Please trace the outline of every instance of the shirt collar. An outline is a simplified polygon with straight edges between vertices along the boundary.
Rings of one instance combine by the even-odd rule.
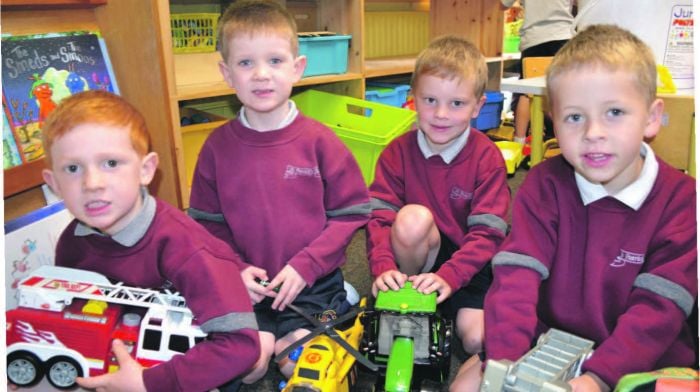
[[[614,198],[635,210],[639,209],[651,191],[658,174],[659,167],[653,151],[648,144],[642,143],[640,153],[644,159],[643,167],[639,176],[635,181],[614,195],[609,194],[602,185],[589,182],[584,177],[577,173],[575,173],[576,182],[584,205],[588,205],[596,201],[609,196]]]
[[[450,164],[463,149],[466,145],[469,133],[470,133],[470,127],[468,126],[465,132],[462,133],[459,137],[454,140],[445,148],[440,152],[434,152],[430,147],[423,131],[419,129],[417,133],[417,140],[419,148],[425,159],[429,158],[436,155],[440,156],[446,164]]]
[[[142,208],[133,220],[127,224],[128,225],[110,238],[124,247],[129,247],[134,246],[137,242],[141,240],[147,231],[154,219],[156,210],[156,202],[154,197],[148,194],[146,187],[141,187],[141,195],[143,202]],[[79,221],[73,233],[77,236],[86,236],[94,234],[107,237],[107,235],[99,231],[80,222]]]
[[[280,129],[285,127],[292,123],[295,119],[299,112],[294,101],[288,99],[289,111],[286,116],[278,125],[274,130]],[[247,119],[246,114],[245,106],[242,106],[239,112],[239,117],[242,124],[246,127],[252,129],[256,129],[252,127]]]

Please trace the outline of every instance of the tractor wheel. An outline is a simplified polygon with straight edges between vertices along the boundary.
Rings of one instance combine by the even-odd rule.
[[[7,373],[8,381],[11,383],[21,387],[28,387],[34,385],[40,381],[43,376],[42,363],[34,354],[26,351],[17,351],[7,356]]]
[[[350,390],[354,392],[374,392],[378,390],[376,386],[378,378],[376,372],[360,370],[357,373],[355,383],[351,386]]]
[[[46,373],[48,380],[52,386],[60,390],[70,389],[76,386],[76,378],[83,376],[80,366],[74,359],[66,356],[58,356],[48,360],[46,367]]]
[[[420,392],[439,392],[443,389],[441,389],[441,384],[435,381],[427,379],[422,379],[420,385]]]

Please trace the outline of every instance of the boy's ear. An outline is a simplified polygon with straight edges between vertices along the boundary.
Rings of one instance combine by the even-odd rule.
[[[476,106],[472,114],[472,118],[477,118],[483,105],[485,104],[486,100],[486,96],[484,95],[482,95],[478,101]]]
[[[57,183],[52,170],[48,169],[43,169],[42,172],[42,176],[45,182],[51,189],[56,195],[61,196],[60,194],[60,190]]]
[[[231,77],[230,70],[226,62],[224,61],[219,61],[218,64],[220,72],[227,83],[229,87],[233,88],[233,86],[231,82]]]
[[[651,104],[649,108],[647,123],[644,130],[644,137],[648,139],[652,138],[657,135],[660,129],[662,122],[664,110],[664,100],[656,98]]]
[[[150,152],[142,158],[140,178],[141,185],[149,185],[153,178],[155,174],[158,164],[159,159],[157,153],[153,152]]]
[[[295,76],[295,81],[293,82],[297,82],[301,79],[307,64],[307,57],[304,55],[300,55],[294,60]]]

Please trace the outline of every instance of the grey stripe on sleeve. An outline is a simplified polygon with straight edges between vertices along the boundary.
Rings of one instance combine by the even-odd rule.
[[[229,313],[223,316],[212,318],[201,325],[201,329],[206,333],[225,332],[233,332],[238,330],[247,328],[255,330],[258,330],[258,326],[254,312],[239,312],[237,313]]]
[[[495,269],[496,266],[515,266],[529,268],[539,273],[544,281],[547,279],[549,275],[548,269],[545,265],[535,258],[525,255],[513,252],[501,251],[495,255],[492,261],[492,265]]]
[[[692,295],[682,286],[665,278],[648,273],[641,273],[635,280],[633,284],[634,287],[645,289],[670,300],[676,304],[685,314],[687,318],[693,310],[694,299]]]
[[[371,211],[370,203],[363,203],[348,207],[334,210],[330,210],[326,211],[326,217],[334,217],[352,215],[370,215]]]
[[[188,208],[187,213],[190,217],[196,220],[212,221],[213,222],[224,223],[225,221],[224,215],[221,213],[217,213],[219,214],[205,212],[194,208]]]
[[[467,222],[467,226],[470,227],[478,225],[484,225],[498,230],[505,234],[507,233],[508,226],[506,222],[501,218],[493,214],[483,214],[479,215],[469,216]]]
[[[396,206],[383,200],[376,198],[371,198],[370,201],[370,205],[372,210],[379,210],[383,209],[392,210],[398,213],[399,209],[400,208]]]

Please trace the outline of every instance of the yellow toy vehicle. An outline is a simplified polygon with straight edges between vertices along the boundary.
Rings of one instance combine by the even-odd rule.
[[[364,329],[361,320],[364,310],[366,299],[362,298],[359,308],[355,308],[334,320],[323,322],[309,318],[317,326],[310,334],[291,345],[277,356],[278,361],[303,345],[303,349],[298,359],[293,375],[282,388],[282,392],[348,392],[357,381],[357,377],[354,367],[356,359],[365,366],[375,371],[378,367],[357,352]],[[355,317],[354,324],[345,330],[334,329],[335,326],[351,319]]]

